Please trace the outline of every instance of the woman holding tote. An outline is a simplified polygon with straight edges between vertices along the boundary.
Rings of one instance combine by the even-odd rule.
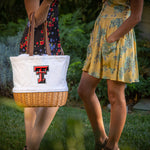
[[[36,0],[24,0],[26,9],[28,15],[29,21],[31,21],[32,13],[35,12],[34,17],[35,15],[35,26],[36,26],[34,34],[35,34],[34,43],[34,55],[41,55],[46,54],[46,50],[44,45],[43,30],[42,26],[41,24],[45,22],[47,19],[47,27],[48,39],[50,44],[51,52],[52,55],[59,55],[63,54],[63,51],[61,47],[59,34],[58,23],[58,5],[59,1],[57,0],[40,0],[42,1]],[[23,150],[38,150],[40,145],[40,143],[44,135],[52,121],[59,107],[25,107],[24,110],[25,129],[26,133],[26,145]],[[27,50],[28,38],[28,32],[30,24],[30,22],[29,22],[25,30],[22,38],[20,44],[20,54],[25,54]]]
[[[78,91],[79,94],[84,103],[86,111],[92,126],[95,137],[95,150],[119,150],[118,145],[119,140],[126,120],[126,104],[124,91],[125,89],[125,83],[139,82],[138,67],[137,60],[136,45],[135,36],[133,28],[141,19],[143,6],[143,0],[104,0],[102,9],[99,15],[96,20],[93,31],[91,35],[90,43],[87,50],[87,56],[84,67]],[[100,82],[102,78],[107,80],[108,93],[108,97],[111,105],[111,111],[110,124],[109,135],[106,134],[103,122],[102,115],[101,107],[98,99],[95,92],[96,87]]]

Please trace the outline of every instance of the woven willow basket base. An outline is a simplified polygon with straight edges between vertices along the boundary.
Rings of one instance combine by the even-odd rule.
[[[61,106],[65,105],[67,100],[68,94],[68,92],[66,91],[64,92],[50,92],[28,93],[13,93],[16,104],[23,107],[52,107]]]

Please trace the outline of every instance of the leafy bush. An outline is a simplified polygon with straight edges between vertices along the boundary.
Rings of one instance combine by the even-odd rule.
[[[83,65],[81,61],[75,61],[77,62],[72,62],[74,63],[70,64],[68,71],[68,75],[67,76],[68,80],[69,94],[69,100],[79,100],[79,96],[78,95],[77,90],[81,75],[82,71],[82,67]]]
[[[25,20],[21,19],[17,19],[19,20],[15,23],[16,22],[9,22],[8,24],[2,23],[4,24],[0,24],[0,36],[5,37],[10,36],[14,36],[19,32],[23,30],[24,30],[25,26],[27,23],[27,19]]]
[[[150,47],[150,42],[146,40],[144,40],[138,39],[137,44],[138,48],[137,46],[138,57],[139,67],[139,71],[140,77],[139,75],[140,82],[137,83],[127,84],[126,94],[127,100],[128,100],[132,99],[134,102],[135,103],[141,98],[145,98],[150,96],[150,85],[149,87],[150,83],[150,55],[149,51]]]
[[[65,53],[71,56],[70,65],[68,71],[67,78],[69,89],[69,100],[76,100],[74,101],[80,100],[77,92],[77,88],[82,74],[82,69],[86,55],[86,51],[89,41],[90,37],[90,33],[92,30],[94,24],[94,20],[88,23],[83,22],[81,15],[81,9],[73,13],[65,14],[61,15],[59,19],[59,23],[61,43],[63,49]],[[140,83],[127,84],[126,93],[127,102],[131,99],[135,102],[142,97],[149,97],[150,95],[150,58],[149,50],[150,48],[150,42],[145,40],[138,39],[137,44],[138,42],[138,57],[139,63],[140,79]],[[0,66],[1,70],[0,75],[0,95],[7,95],[7,96],[11,95],[12,81],[12,74],[9,57],[10,56],[18,55],[19,43],[23,32],[19,32],[16,36],[8,37],[0,37]],[[99,99],[104,101],[101,103],[105,105],[108,103],[107,91],[107,87],[106,80],[102,80],[98,86],[96,90]],[[22,27],[23,23],[20,23]]]
[[[89,42],[89,32],[91,32],[94,22],[91,22],[87,24],[84,23],[81,18],[81,11],[79,10],[72,14],[73,13],[71,13],[64,15],[61,16],[59,20],[60,32],[61,43],[64,50],[67,55],[68,53],[71,57],[71,61],[73,61],[73,62],[79,59],[79,58],[81,59],[85,58],[86,54],[86,49]]]
[[[12,96],[12,71],[9,57],[12,56],[17,56],[19,51],[18,52],[20,37],[21,39],[22,33],[20,32],[19,31],[18,35],[12,37],[2,38],[1,37],[0,48],[0,70],[1,68],[0,75],[0,95],[11,96]]]
[[[11,0],[1,0],[0,5],[0,19],[1,17],[0,22],[0,24],[1,25],[1,24],[6,25],[10,22],[17,23],[18,19],[22,19],[24,20],[27,16],[27,14],[25,10],[24,1],[13,0],[9,1]],[[0,26],[0,31],[1,30],[2,30],[1,26]]]
[[[79,10],[74,13],[72,13],[66,14],[61,16],[59,20],[60,28],[60,33],[61,43],[66,55],[67,54],[70,55],[71,59],[70,65],[68,70],[67,81],[68,79],[69,95],[69,99],[72,100],[79,100],[79,97],[77,92],[77,88],[81,77],[82,69],[84,62],[84,58],[85,60],[87,46],[89,42],[89,36],[90,36],[89,32],[91,32],[93,27],[94,21],[90,22],[91,23],[86,24],[82,21],[81,14],[81,10]]]
[[[102,5],[102,1],[98,0],[95,1],[91,0],[67,0],[63,1],[60,1],[60,5],[59,10],[60,14],[64,14],[73,13],[77,10],[80,9],[81,11],[80,17],[81,17],[84,22],[87,22],[85,23],[92,21],[90,20],[95,20],[99,13]]]

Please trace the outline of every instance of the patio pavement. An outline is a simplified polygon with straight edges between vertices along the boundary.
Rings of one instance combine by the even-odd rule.
[[[135,105],[134,105],[133,109],[141,110],[150,111],[150,99],[142,99]]]

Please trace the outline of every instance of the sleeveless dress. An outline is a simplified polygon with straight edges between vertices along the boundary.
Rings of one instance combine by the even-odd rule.
[[[130,7],[130,1],[128,0],[106,0],[103,4],[102,10],[101,11],[95,22],[94,28],[91,34],[90,39],[90,44],[88,45],[87,52],[87,58],[86,58],[84,66],[82,70],[88,72],[88,74],[96,78],[107,79],[123,82],[130,83],[139,81],[138,65],[137,61],[136,42],[134,30],[132,29],[126,34],[117,41],[116,41],[112,43],[107,43],[106,41],[107,37],[113,33],[130,15],[131,12]]]
[[[48,15],[47,18],[47,27],[48,39],[50,44],[51,52],[52,55],[60,55],[61,53],[61,48],[59,32],[58,23],[58,7],[59,1],[57,0],[53,0],[53,1],[49,9]],[[42,25],[41,25],[36,28],[35,27],[34,46],[34,55],[39,55],[46,54],[46,48],[45,48],[43,32]],[[28,27],[26,27],[22,38],[20,44],[20,48],[19,53],[22,54],[26,53],[28,39],[28,35],[29,25],[30,27],[29,21],[27,26]],[[42,0],[39,2],[42,3]]]

